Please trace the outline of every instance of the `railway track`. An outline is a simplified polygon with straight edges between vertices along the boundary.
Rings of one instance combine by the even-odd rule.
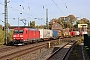
[[[36,46],[25,49],[18,51],[8,54],[5,55],[0,57],[1,60],[8,60],[6,59],[11,60],[14,58],[18,57],[27,53],[29,53],[38,49],[46,46],[46,44],[42,44],[37,46]]]
[[[31,44],[31,45],[29,45],[30,46],[28,49],[27,45],[25,46],[16,47],[15,49],[14,48],[15,46],[14,45],[12,50],[10,50],[11,48],[8,48],[8,46],[6,48],[2,49],[3,51],[2,52],[5,52],[7,50],[8,53],[1,53],[1,52],[0,53],[1,53],[0,60],[7,60],[8,59],[8,60],[11,60],[17,57],[21,56],[36,50],[47,46],[48,41],[46,41],[45,43],[42,42],[43,43]],[[8,52],[7,48],[12,52]],[[56,42],[56,41],[52,41],[52,42]],[[23,48],[23,49],[20,49],[20,48]],[[18,49],[17,51],[16,49]],[[27,48],[26,47],[27,47]],[[13,50],[13,51],[12,51]]]
[[[5,59],[11,60],[17,57],[19,57],[23,55],[27,54],[33,51],[37,50],[46,46],[48,45],[46,44],[50,41],[45,41],[47,42],[41,42],[34,44],[27,45],[23,46],[17,46],[19,47],[13,46],[6,46],[6,49],[4,46],[3,49],[0,48],[2,51],[0,52],[1,56],[0,54],[0,60],[7,60]],[[49,42],[51,42],[51,43],[59,41],[57,40],[53,40]],[[68,39],[70,38],[64,40],[68,41],[72,38]],[[62,43],[66,42],[63,40],[65,39],[60,40],[63,41]],[[5,52],[6,53],[3,53],[1,52]],[[40,46],[40,47],[39,48],[39,46]],[[6,51],[7,51],[8,52],[6,52]]]
[[[67,60],[67,57],[71,49],[74,45],[76,42],[74,41],[75,42],[70,42],[66,44],[62,47],[57,49],[57,50],[53,52],[51,56],[46,59],[49,60]]]
[[[0,49],[0,53],[6,52],[6,51],[17,48],[16,46],[5,46],[1,48]]]
[[[19,46],[17,47],[13,46],[10,48],[9,49],[7,45],[4,49],[3,47],[1,53],[0,51],[1,56],[0,54],[0,60],[7,60],[5,59],[12,60],[14,58],[21,56],[27,53],[29,53],[36,50],[47,46],[48,41],[44,42],[42,42],[34,44],[27,45],[23,46]],[[57,40],[53,40],[52,42],[51,40],[51,43],[56,41]],[[7,49],[7,53],[6,51]],[[4,52],[4,53],[3,54],[3,52]]]

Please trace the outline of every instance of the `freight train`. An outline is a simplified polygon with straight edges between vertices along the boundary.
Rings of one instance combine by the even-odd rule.
[[[44,29],[39,29],[25,28],[14,28],[13,34],[12,37],[12,43],[15,45],[23,45],[28,43],[31,42],[45,41],[46,40],[56,39],[60,36],[58,36],[58,31],[54,30]]]
[[[64,30],[60,32],[58,32],[58,30],[42,29],[38,29],[28,28],[14,28],[13,34],[12,37],[12,43],[15,45],[23,45],[29,43],[43,41],[48,40],[52,40],[62,38],[73,37],[81,35],[80,34],[80,32],[78,31],[66,31]]]

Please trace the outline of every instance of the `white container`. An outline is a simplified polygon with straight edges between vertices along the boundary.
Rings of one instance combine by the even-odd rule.
[[[83,31],[82,34],[88,34],[87,31]]]
[[[79,36],[80,32],[79,34],[79,31],[75,31],[75,35],[78,36]]]
[[[49,38],[53,37],[52,36],[52,30],[46,29],[38,29],[40,32],[40,38],[44,39]]]

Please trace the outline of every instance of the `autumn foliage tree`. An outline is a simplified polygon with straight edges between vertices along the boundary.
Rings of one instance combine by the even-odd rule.
[[[64,16],[60,17],[56,19],[57,18],[53,18],[50,22],[51,27],[50,25],[51,28],[52,24],[56,22],[60,24],[60,26],[61,24],[63,28],[73,28],[74,26],[73,25],[77,19],[76,18],[74,15],[71,15],[67,16],[66,17]]]
[[[78,28],[78,24],[88,24],[88,26],[90,26],[90,22],[87,18],[83,18],[81,19],[76,21],[76,25],[75,23],[74,28]]]

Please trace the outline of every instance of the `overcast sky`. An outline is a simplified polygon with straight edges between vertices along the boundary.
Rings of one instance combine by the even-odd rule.
[[[11,2],[8,2],[8,22],[9,22],[11,26],[15,26],[16,24],[18,27],[18,17],[19,19],[19,20],[24,19],[28,20],[27,21],[27,25],[29,21],[35,20],[37,25],[45,24],[46,22],[46,9],[48,9],[48,21],[49,21],[53,18],[58,18],[62,16],[68,16],[68,15],[72,14],[76,17],[80,17],[78,19],[82,18],[86,18],[90,20],[90,0],[8,0]],[[1,13],[4,13],[4,0],[0,0],[0,20],[3,20],[4,22],[4,14]],[[20,25],[24,25],[22,21],[19,21],[19,25],[22,26]],[[0,24],[4,25],[4,23],[0,21]],[[35,18],[40,18],[38,19],[33,19]],[[20,14],[21,13],[23,14]]]

